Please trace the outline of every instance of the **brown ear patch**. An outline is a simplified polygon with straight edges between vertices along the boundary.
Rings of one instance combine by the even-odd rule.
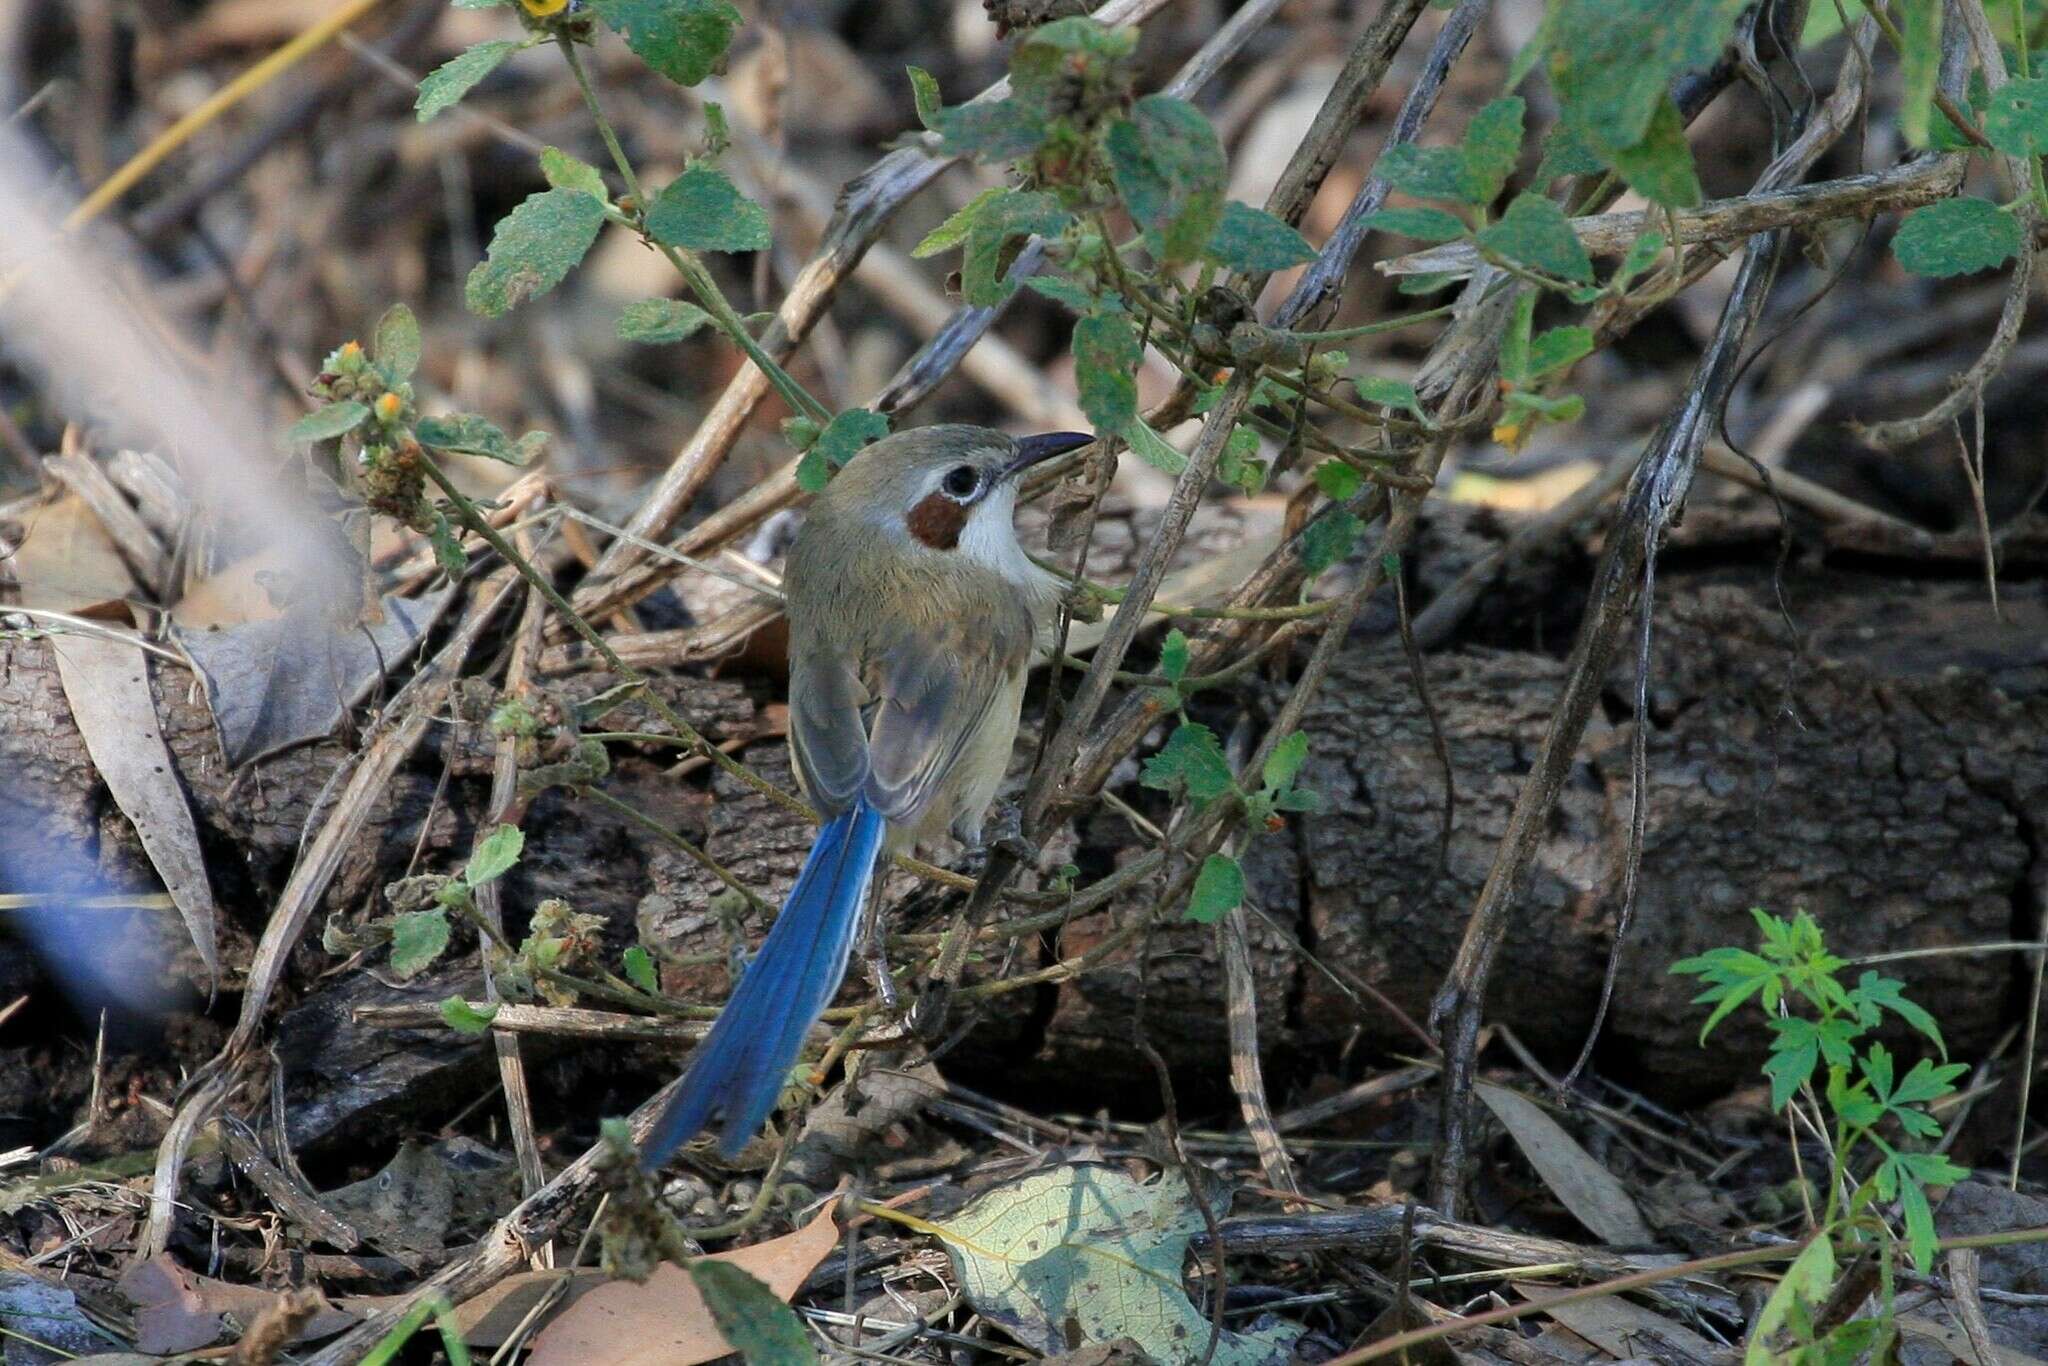
[[[918,541],[933,549],[950,550],[955,549],[970,510],[939,492],[932,492],[912,508],[907,518],[907,528]]]

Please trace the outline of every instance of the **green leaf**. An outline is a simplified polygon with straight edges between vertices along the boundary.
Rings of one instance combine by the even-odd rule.
[[[1044,142],[1047,129],[1039,113],[1012,98],[942,108],[935,116],[934,129],[940,134],[942,148],[947,154],[975,157],[991,161],[1005,161],[1034,152]]]
[[[1954,1093],[1956,1081],[1968,1072],[1968,1065],[1961,1063],[1938,1065],[1922,1057],[1900,1082],[1896,1090],[1889,1093],[1889,1101],[1894,1105],[1925,1104]],[[1873,1044],[1873,1053],[1879,1046]]]
[[[1038,27],[1020,38],[1011,58],[1011,85],[1018,99],[1047,117],[1058,117],[1076,110],[1103,107],[1096,98],[1120,92],[1127,83],[1127,62],[1137,43],[1135,30],[1111,28],[1088,16],[1070,16]]]
[[[830,481],[831,468],[827,461],[816,450],[807,450],[799,460],[794,477],[798,486],[806,492],[815,494],[822,491]]]
[[[1596,342],[1591,329],[1575,325],[1549,329],[1535,336],[1530,341],[1523,374],[1524,382],[1534,382],[1562,370],[1591,353]]]
[[[436,509],[432,514],[432,522],[427,536],[438,567],[452,580],[460,577],[467,569],[467,556],[460,539],[442,513]]]
[[[992,306],[1002,301],[1014,286],[1002,275],[1008,264],[1004,257],[1006,245],[1015,238],[1034,234],[1051,237],[1064,230],[1072,217],[1052,193],[1011,191],[989,202],[977,215],[968,232],[962,265],[962,293],[968,303],[978,306]]]
[[[1259,434],[1248,426],[1238,426],[1232,432],[1219,459],[1217,473],[1221,479],[1251,496],[1255,496],[1265,488],[1269,472],[1267,465],[1258,458]]]
[[[743,195],[723,172],[701,162],[688,168],[665,188],[647,212],[647,231],[660,243],[689,250],[732,252],[762,250],[771,246],[769,219],[764,209]]]
[[[299,419],[288,429],[287,439],[295,444],[305,444],[334,438],[354,429],[368,419],[370,411],[367,405],[352,400],[328,405]]]
[[[1463,147],[1424,147],[1406,143],[1386,150],[1375,169],[1392,187],[1419,198],[1453,201],[1478,205],[1487,202],[1482,198],[1483,182],[1473,172]]]
[[[1474,202],[1489,203],[1498,196],[1518,162],[1523,138],[1525,102],[1518,96],[1508,96],[1491,102],[1474,115],[1467,128],[1461,144],[1474,191]]]
[[[1071,348],[1075,365],[1079,404],[1100,436],[1122,435],[1137,416],[1136,374],[1143,356],[1137,331],[1125,314],[1099,314],[1080,319],[1074,327]]]
[[[1123,429],[1122,434],[1132,452],[1149,465],[1169,475],[1176,476],[1186,467],[1186,457],[1141,419],[1134,417]]]
[[[1913,147],[1926,147],[1930,140],[1930,126],[1941,58],[1944,0],[1904,0],[1903,44],[1900,55],[1903,90],[1899,114],[1900,130]]]
[[[459,1034],[477,1036],[488,1032],[499,1008],[496,1003],[488,1003],[480,1010],[458,995],[450,995],[440,1002],[439,1009],[444,1022]]]
[[[927,70],[913,65],[906,68],[912,90],[915,109],[920,122],[927,129],[936,130],[938,117],[943,105],[938,80]]]
[[[889,434],[889,419],[882,414],[863,408],[853,408],[837,414],[824,428],[809,452],[824,460],[834,469],[852,459],[866,444]]]
[[[711,74],[743,18],[729,0],[591,0],[591,6],[607,26],[622,36],[632,50],[659,73],[683,86],[694,86]]]
[[[1501,378],[1509,384],[1518,387],[1529,383],[1529,351],[1536,299],[1536,290],[1524,286],[1516,299],[1500,341],[1498,368]]]
[[[713,321],[709,312],[693,304],[672,299],[647,299],[633,302],[623,310],[617,325],[619,339],[645,344],[663,344],[683,341]]]
[[[1214,923],[1242,903],[1246,890],[1246,881],[1242,868],[1234,858],[1222,853],[1213,853],[1207,857],[1198,873],[1185,915],[1185,920],[1205,924]]]
[[[1557,178],[1594,174],[1604,169],[1605,164],[1583,138],[1563,122],[1551,126],[1543,142],[1543,155],[1534,178],[1535,184],[1546,185]]]
[[[1967,196],[1960,199],[1945,199],[1909,214],[1892,240],[1892,256],[1914,274],[1945,276],[1988,270],[2016,257],[2022,245],[2018,219],[1991,201]]]
[[[1745,1353],[1744,1366],[1774,1366],[1781,1358],[1772,1352],[1770,1340],[1787,1322],[1796,1304],[1817,1305],[1825,1300],[1836,1279],[1837,1264],[1829,1237],[1825,1232],[1813,1238],[1789,1267],[1757,1316]]]
[[[1354,379],[1354,386],[1360,398],[1365,402],[1409,411],[1418,421],[1426,423],[1430,420],[1421,405],[1418,393],[1410,382],[1385,377],[1368,375]]]
[[[644,946],[634,945],[625,949],[622,959],[625,976],[633,985],[650,994],[658,994],[658,977],[652,956]]]
[[[1574,127],[1586,133],[1595,146],[1611,150],[1632,147],[1643,140],[1674,76],[1710,65],[1719,55],[1746,0],[1561,0],[1549,63],[1552,83]]]
[[[1264,783],[1269,788],[1277,790],[1291,786],[1309,754],[1309,738],[1305,732],[1296,731],[1291,733],[1276,745],[1265,761],[1262,772]]]
[[[1875,1010],[1889,1010],[1936,1045],[1945,1060],[1947,1053],[1938,1025],[1930,1013],[1903,995],[1903,983],[1867,969],[1860,977],[1850,997],[1860,1010],[1867,1006],[1874,1013],[1865,1023],[1876,1024]]]
[[[1305,526],[1300,534],[1302,543],[1301,555],[1304,566],[1310,577],[1315,577],[1352,554],[1364,530],[1364,524],[1356,515],[1343,508],[1333,508]]]
[[[1436,293],[1451,285],[1462,283],[1467,277],[1465,273],[1449,271],[1439,272],[1425,272],[1400,277],[1396,286],[1398,292],[1405,296],[1415,296]]]
[[[1185,677],[1190,658],[1190,644],[1185,634],[1178,627],[1169,631],[1162,644],[1159,657],[1159,673],[1177,684]]]
[[[1632,243],[1613,279],[1615,289],[1624,289],[1635,279],[1653,266],[1667,244],[1663,232],[1647,231],[1639,235]]]
[[[1014,193],[1006,186],[995,186],[981,192],[929,232],[912,250],[913,258],[924,259],[963,244],[983,210],[993,202]],[[1039,278],[1035,277],[1031,283],[1036,284]]]
[[[473,414],[455,414],[444,416],[423,418],[415,425],[415,435],[422,445],[435,449],[479,456],[514,465],[524,465],[536,455],[545,441],[545,434],[536,431],[524,434],[517,443],[510,441],[503,431],[483,417]]]
[[[472,270],[466,282],[465,297],[469,309],[485,317],[499,317],[529,298],[543,294],[561,282],[588,251],[604,221],[604,205],[587,194],[574,190],[552,189],[530,196],[497,224],[485,259]]]
[[[687,1264],[690,1275],[725,1342],[743,1357],[746,1366],[809,1366],[819,1360],[808,1334],[794,1311],[758,1280],[737,1265],[709,1258],[696,1258]]]
[[[1773,1049],[1762,1069],[1771,1082],[1771,1105],[1774,1112],[1781,1111],[1800,1086],[1811,1078],[1818,1064],[1819,1052],[1817,1041],[1808,1036],[1799,1042],[1788,1044],[1783,1040],[1773,1044]]]
[[[1315,259],[1316,251],[1296,229],[1274,215],[1233,200],[1223,203],[1220,220],[1202,251],[1206,257],[1242,273],[1268,272],[1283,269]]]
[[[1077,313],[1087,313],[1097,302],[1088,290],[1073,281],[1061,277],[1038,274],[1024,280],[1025,287]]]
[[[1549,276],[1584,283],[1593,281],[1593,266],[1589,256],[1562,210],[1555,203],[1539,194],[1523,193],[1514,198],[1504,215],[1477,235],[1479,246]]]
[[[1342,502],[1355,495],[1363,484],[1363,475],[1359,470],[1341,460],[1331,459],[1323,462],[1314,469],[1312,477],[1319,490],[1334,502]]]
[[[1990,96],[1984,114],[1984,133],[1998,150],[2017,157],[2036,157],[2048,152],[2048,77],[2014,78]],[[1932,5],[1936,15],[1940,13],[1940,5]]]
[[[554,147],[544,147],[540,155],[540,165],[544,176],[550,185],[559,189],[578,191],[594,197],[602,202],[608,201],[608,193],[601,174],[593,167],[577,158]]]
[[[430,966],[447,947],[450,935],[445,912],[440,906],[425,910],[401,914],[394,918],[389,968],[400,979],[409,979]]]
[[[1129,118],[1111,124],[1104,141],[1115,186],[1133,220],[1148,231],[1148,240],[1167,263],[1190,260],[1206,246],[1222,221],[1222,194],[1227,171],[1227,158],[1211,124],[1191,103],[1170,96],[1154,95],[1137,100]]]
[[[464,870],[464,881],[473,890],[501,876],[517,863],[524,847],[524,834],[517,825],[501,824],[476,844]]]
[[[1171,733],[1159,752],[1147,759],[1142,766],[1140,779],[1142,786],[1170,791],[1184,785],[1190,798],[1204,804],[1234,790],[1234,776],[1214,732],[1201,723],[1183,722]]]
[[[496,40],[476,44],[433,70],[420,80],[415,105],[417,121],[425,122],[458,103],[468,92],[487,77],[513,53],[526,45],[517,41]]]
[[[1680,208],[1696,206],[1704,198],[1685,133],[1683,119],[1675,104],[1667,97],[1656,106],[1651,120],[1639,142],[1626,147],[1609,149],[1608,157],[1614,168],[1631,187],[1656,204]]]
[[[373,345],[374,360],[388,383],[395,385],[407,381],[416,370],[421,356],[421,331],[417,320],[411,309],[402,302],[393,304],[383,315],[377,324]]]
[[[1463,238],[1468,230],[1467,225],[1455,215],[1442,210],[1424,207],[1398,207],[1375,211],[1363,220],[1364,225],[1378,230],[1431,242],[1442,242]]]
[[[1916,1271],[1925,1276],[1931,1271],[1937,1247],[1937,1235],[1931,1209],[1924,1189],[1916,1182],[1901,1183],[1899,1195],[1910,1251]]]

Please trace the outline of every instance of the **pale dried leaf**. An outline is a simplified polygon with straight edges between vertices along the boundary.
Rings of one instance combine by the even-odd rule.
[[[129,821],[176,908],[207,971],[209,988],[218,983],[216,909],[195,824],[171,754],[158,724],[145,653],[136,645],[100,636],[59,633],[50,642],[68,704],[88,752],[114,800]]]
[[[687,1270],[664,1262],[644,1284],[616,1280],[583,1294],[536,1337],[528,1366],[574,1366],[599,1360],[614,1366],[693,1366],[731,1353]],[[762,1282],[777,1298],[787,1301],[839,1239],[829,1204],[811,1223],[786,1236],[716,1256],[715,1260],[732,1263]]]
[[[134,1344],[145,1353],[167,1355],[197,1350],[234,1336],[240,1331],[223,1322],[223,1315],[232,1315],[237,1324],[251,1323],[288,1293],[220,1281],[188,1271],[168,1253],[161,1254],[131,1267],[122,1277],[118,1286],[134,1306]],[[297,1335],[298,1341],[330,1335],[358,1323],[359,1315],[331,1307],[319,1310]]]
[[[1561,1202],[1587,1228],[1606,1243],[1619,1246],[1649,1246],[1656,1240],[1621,1182],[1589,1155],[1571,1136],[1535,1103],[1507,1088],[1478,1083],[1479,1097],[1509,1132],[1540,1177]]]
[[[1895,1322],[1902,1337],[1932,1344],[1948,1351],[1956,1361],[1979,1366],[1966,1330],[1953,1323],[1945,1323],[1914,1315],[1900,1315]],[[1994,1346],[1991,1350],[1992,1360],[1983,1366],[2044,1366],[2040,1359],[2012,1349]]]
[[[1664,1360],[1707,1363],[1733,1361],[1735,1353],[1687,1327],[1618,1295],[1557,1306],[1545,1312],[1572,1332],[1619,1358],[1643,1357]],[[1515,1288],[1526,1299],[1539,1299],[1555,1291],[1541,1285],[1516,1283]]]
[[[134,596],[137,590],[135,578],[99,520],[76,494],[68,494],[28,515],[14,553],[0,563],[0,568],[12,576],[20,605],[72,613]]]

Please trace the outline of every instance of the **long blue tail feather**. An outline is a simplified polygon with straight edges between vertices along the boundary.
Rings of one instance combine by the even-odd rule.
[[[863,798],[822,827],[782,910],[709,1033],[693,1055],[683,1083],[652,1130],[642,1152],[642,1165],[651,1171],[679,1147],[720,1116],[719,1152],[730,1159],[759,1131],[774,1108],[805,1036],[842,984],[864,901],[885,838],[885,820]]]

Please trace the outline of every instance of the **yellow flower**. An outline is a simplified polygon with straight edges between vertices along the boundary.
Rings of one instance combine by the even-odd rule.
[[[545,18],[556,14],[567,8],[568,0],[519,0],[522,7],[527,13],[537,18]]]
[[[387,391],[376,399],[374,407],[377,416],[382,420],[387,422],[395,420],[401,411],[402,403],[398,395]]]

